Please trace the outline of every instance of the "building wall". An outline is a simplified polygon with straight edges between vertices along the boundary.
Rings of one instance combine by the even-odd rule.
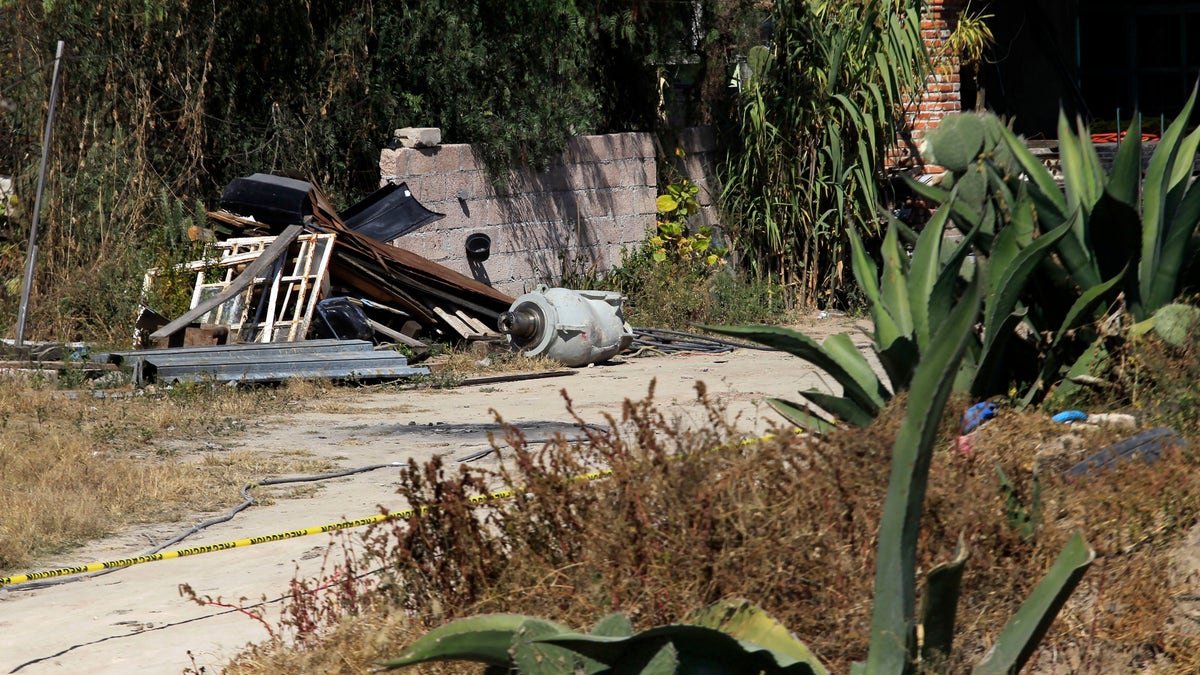
[[[622,249],[633,247],[645,239],[655,221],[659,166],[654,136],[646,132],[574,137],[563,154],[544,172],[521,170],[510,173],[504,186],[493,184],[480,155],[470,144],[444,144],[429,148],[383,149],[380,160],[381,183],[406,183],[419,202],[446,217],[396,240],[392,243],[516,296],[543,283],[558,284],[564,275],[602,273],[621,263]],[[679,169],[699,186],[705,222],[715,222],[714,191],[710,183],[711,155],[716,146],[711,131],[690,130],[681,135],[678,145],[685,150]],[[480,263],[469,260],[465,248],[468,235],[483,233],[491,239],[490,257]]]
[[[936,127],[942,118],[963,109],[961,71],[957,57],[936,58],[956,26],[956,18],[966,5],[966,0],[928,0],[921,18],[922,37],[930,54],[936,56],[923,93],[910,107],[905,116],[906,128],[901,130],[897,146],[890,155],[889,160],[894,167],[903,168],[919,165],[919,148],[921,139],[927,130]],[[926,172],[941,172],[940,167],[926,167]]]

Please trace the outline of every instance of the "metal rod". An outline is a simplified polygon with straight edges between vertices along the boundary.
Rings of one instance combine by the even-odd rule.
[[[48,165],[48,158],[53,125],[58,96],[58,87],[60,68],[65,45],[64,41],[59,40],[57,46],[48,110],[42,145],[41,165],[35,197],[34,209],[32,219],[16,327],[15,344],[18,348],[23,345],[28,309],[37,252],[37,242],[42,201]]]

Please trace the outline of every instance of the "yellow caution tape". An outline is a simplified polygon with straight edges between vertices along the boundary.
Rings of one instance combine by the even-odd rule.
[[[184,557],[325,533],[369,525],[393,519],[406,519],[419,514],[413,508],[296,530],[220,543],[197,546],[134,557],[16,575],[0,578],[0,587],[7,585],[126,567],[150,562]],[[505,489],[472,497],[468,500],[474,504],[514,497],[518,490]],[[611,469],[575,476],[576,480],[594,480],[612,475]]]

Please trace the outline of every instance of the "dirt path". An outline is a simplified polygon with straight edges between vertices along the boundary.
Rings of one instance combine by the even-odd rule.
[[[566,388],[586,422],[604,423],[603,412],[618,414],[624,398],[643,398],[652,379],[657,379],[657,402],[686,423],[704,424],[692,387],[702,379],[712,394],[742,416],[741,428],[762,431],[773,414],[761,401],[768,396],[795,398],[796,390],[824,386],[819,376],[799,360],[781,353],[741,350],[729,354],[631,359],[616,364],[580,369],[574,376],[426,391],[380,392],[347,389],[303,406],[297,413],[273,420],[224,448],[276,452],[308,451],[343,468],[444,456],[458,458],[487,447],[486,432],[494,428],[491,407],[535,438],[571,428],[559,391]],[[281,597],[296,574],[317,575],[325,563],[335,567],[340,560],[324,560],[330,535],[318,535],[133,566],[107,575],[36,590],[0,591],[0,673],[179,673],[188,667],[213,672],[248,643],[269,638],[264,625],[236,611],[198,605],[180,596],[179,584],[189,584],[198,594],[244,604]],[[329,481],[244,511],[230,522],[207,529],[173,548],[211,544],[300,529],[378,513],[378,508],[401,509],[396,492],[398,469],[384,469]],[[137,556],[190,526],[192,519],[180,523],[142,527],[59,557],[41,560],[38,570]],[[801,327],[811,334],[847,329],[850,322],[829,320]],[[274,626],[281,603],[265,605],[266,623]],[[194,447],[204,447],[204,439],[195,439]]]

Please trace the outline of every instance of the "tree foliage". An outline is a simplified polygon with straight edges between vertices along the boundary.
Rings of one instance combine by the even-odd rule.
[[[681,52],[703,48],[691,4],[611,0],[577,4],[571,0],[416,0],[394,4],[360,0],[283,0],[271,3],[225,3],[188,0],[117,0],[99,3],[74,0],[4,0],[0,7],[5,32],[0,37],[0,175],[13,176],[20,205],[7,211],[0,276],[6,282],[20,276],[19,245],[29,224],[55,43],[60,38],[67,44],[52,152],[41,249],[32,322],[45,337],[124,337],[145,265],[187,255],[186,232],[232,178],[258,171],[313,177],[341,204],[351,203],[378,185],[378,153],[396,127],[441,126],[445,141],[478,143],[492,166],[541,165],[573,134],[652,129],[661,106],[658,70]],[[11,316],[13,293],[0,295],[0,314]],[[737,6],[742,0],[710,0],[710,4]]]

